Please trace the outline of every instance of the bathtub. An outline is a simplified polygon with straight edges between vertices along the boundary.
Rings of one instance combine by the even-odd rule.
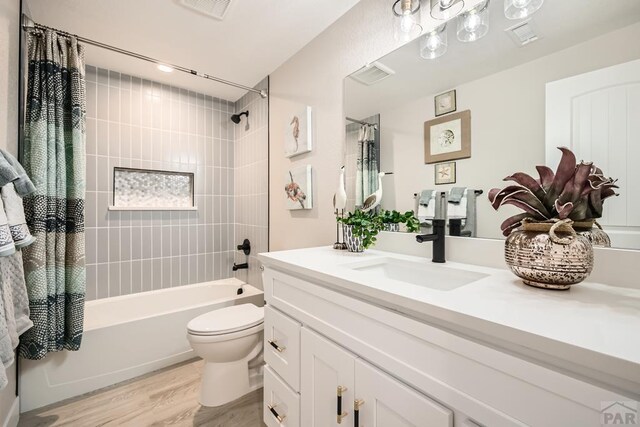
[[[45,359],[38,361],[20,359],[20,393],[21,413],[118,383],[194,357],[186,336],[186,326],[189,320],[201,314],[218,308],[245,303],[253,303],[262,307],[264,300],[262,291],[235,278],[221,280],[86,302],[83,342],[80,351],[50,353]],[[240,287],[243,291],[241,295],[236,295]]]

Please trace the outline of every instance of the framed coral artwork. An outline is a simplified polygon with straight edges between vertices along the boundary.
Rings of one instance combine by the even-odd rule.
[[[312,151],[312,141],[313,137],[312,126],[312,109],[309,105],[304,108],[288,117],[285,126],[285,137],[284,142],[285,152],[285,156],[289,158]]]
[[[286,174],[285,179],[285,184],[284,188],[286,197],[286,205],[288,210],[293,210],[310,209],[313,207],[312,186],[312,169],[311,165],[305,165],[300,167],[290,169]]]

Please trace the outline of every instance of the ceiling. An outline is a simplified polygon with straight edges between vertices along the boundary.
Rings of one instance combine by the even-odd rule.
[[[473,43],[463,43],[458,41],[455,34],[455,20],[448,24],[448,52],[436,60],[424,60],[419,55],[419,38],[380,59],[381,63],[395,71],[395,74],[371,86],[365,86],[350,78],[345,78],[345,114],[351,117],[367,117],[378,112],[381,105],[392,106],[417,98],[416,94],[431,95],[443,92],[454,87],[536,59],[614,30],[640,21],[640,0],[603,1],[599,0],[564,0],[546,1],[540,10],[531,17],[542,38],[524,47],[518,47],[504,31],[520,21],[509,20],[504,17],[502,0],[492,0],[490,4],[490,32],[483,38]]]
[[[184,67],[252,87],[272,72],[356,4],[360,0],[233,0],[224,20],[220,21],[188,9],[175,0],[27,0],[25,10],[35,22]],[[162,73],[154,65],[119,54],[88,46],[86,50],[86,60],[88,64],[150,79],[234,101],[243,95],[245,91],[178,72]]]

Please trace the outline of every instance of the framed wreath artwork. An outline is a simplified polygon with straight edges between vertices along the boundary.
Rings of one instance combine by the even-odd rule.
[[[430,164],[467,158],[471,157],[471,118],[470,109],[462,112],[448,115],[424,122],[425,163]]]

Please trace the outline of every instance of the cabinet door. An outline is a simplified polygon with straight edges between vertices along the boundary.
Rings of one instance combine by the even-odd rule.
[[[306,427],[353,426],[354,370],[355,356],[332,342],[303,326],[301,334],[301,413],[302,425]],[[342,417],[338,418],[338,399],[341,399],[342,405],[341,412],[346,414]],[[342,387],[342,396],[338,398],[338,387]]]
[[[355,360],[355,373],[356,383],[355,398],[362,402],[359,407],[359,424],[355,427],[416,427],[421,426],[438,427],[453,426],[453,414],[450,410],[394,379],[385,373],[360,360]]]

